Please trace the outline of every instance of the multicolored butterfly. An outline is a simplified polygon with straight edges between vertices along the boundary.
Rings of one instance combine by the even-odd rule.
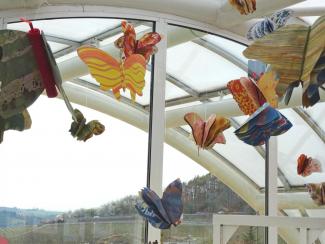
[[[292,15],[294,11],[285,9],[277,12],[276,12],[270,16],[265,18],[264,20],[258,22],[249,29],[246,35],[246,36],[248,40],[255,40],[263,37],[263,36],[267,35],[280,28],[284,26]]]
[[[274,72],[270,71],[262,75],[257,84],[249,78],[245,77],[235,80],[228,82],[227,86],[229,90],[238,104],[243,113],[247,115],[251,115],[260,107],[267,101],[272,107],[276,108],[278,105],[278,97],[275,91],[276,86],[278,82],[277,76]]]
[[[161,35],[156,32],[151,32],[146,34],[141,38],[138,40],[136,40],[136,35],[134,27],[129,23],[123,20],[121,24],[124,35],[116,40],[115,42],[115,46],[123,51],[124,57],[124,58],[128,58],[130,56],[134,54],[140,54],[145,58],[146,62],[148,62],[150,58],[151,55],[157,51],[157,49],[155,46],[161,39]]]
[[[277,94],[280,96],[284,95],[289,86],[291,93],[293,88],[296,84],[290,87],[290,84],[299,82],[302,83],[304,91],[304,96],[303,104],[305,107],[313,105],[318,100],[317,96],[313,97],[316,91],[315,86],[308,89],[309,85],[317,83],[322,84],[317,82],[318,77],[322,78],[322,73],[324,69],[324,63],[321,61],[325,51],[325,16],[321,16],[312,26],[306,26],[294,24],[285,26],[257,40],[244,51],[243,53],[246,58],[259,60],[267,64],[271,64],[271,69],[275,71],[279,76],[279,83],[276,88]],[[285,102],[289,102],[289,97],[287,97]]]
[[[228,0],[230,4],[236,8],[239,11],[241,15],[247,15],[254,12],[256,9],[256,0]]]
[[[250,145],[256,146],[264,144],[268,139],[269,141],[270,136],[276,136],[280,135],[284,133],[292,127],[291,122],[283,115],[278,111],[270,106],[268,103],[264,103],[261,107],[252,114],[244,124],[234,132],[239,139]]]
[[[181,217],[183,212],[182,193],[182,184],[180,180],[181,179],[177,179],[169,184],[165,190],[161,199],[159,197],[155,192],[150,189],[146,187],[140,191],[140,195],[143,201],[143,202],[135,204],[135,207],[139,214],[143,217],[148,220],[151,225],[156,228],[163,229],[170,229],[171,225],[178,226],[181,222]]]
[[[202,120],[198,114],[191,112],[193,113],[188,113],[184,116],[184,120],[190,125],[195,142],[198,147],[204,149],[210,149],[217,143],[225,144],[226,140],[222,132],[230,127],[230,121],[223,117],[217,116],[214,114],[210,116],[206,122]]]
[[[111,56],[107,53],[95,47],[91,46],[83,46],[79,48],[78,47],[77,52],[82,61],[88,66],[90,73],[100,84],[100,88],[105,91],[111,89],[116,99],[120,99],[121,95],[120,93],[120,89],[129,89],[132,100],[135,101],[136,95],[142,96],[142,91],[145,85],[145,80],[144,80],[146,69],[146,60],[142,55],[138,54],[133,54],[129,55],[126,59],[120,62]]]
[[[320,205],[325,205],[325,182],[322,183],[314,184],[313,183],[309,184],[307,184],[307,188],[310,195],[313,200],[317,205],[322,206]]]
[[[297,171],[298,175],[300,175],[304,177],[308,176],[315,172],[321,172],[321,163],[316,160],[310,157],[308,157],[304,154],[302,154],[298,157],[297,162]]]

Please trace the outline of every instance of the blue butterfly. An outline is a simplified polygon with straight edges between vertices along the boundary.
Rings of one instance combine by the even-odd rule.
[[[143,202],[135,204],[135,207],[140,215],[149,221],[149,222],[153,227],[161,229],[170,229],[171,225],[178,226],[181,222],[181,217],[183,212],[182,193],[182,184],[179,178],[168,185],[163,194],[163,197],[160,199],[156,193],[150,189],[146,187],[140,191],[140,195],[143,201]]]
[[[252,26],[248,31],[246,36],[248,40],[255,40],[260,38],[266,35],[271,33],[275,30],[280,28],[284,26],[293,13],[293,12],[294,11],[285,9],[277,12],[268,17]]]

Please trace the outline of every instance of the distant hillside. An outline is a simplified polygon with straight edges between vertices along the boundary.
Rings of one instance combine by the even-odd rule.
[[[255,213],[253,209],[228,187],[211,174],[208,174],[204,176],[198,176],[186,183],[183,183],[183,192],[184,214],[207,213],[217,213],[221,212],[253,214]],[[91,218],[95,216],[101,217],[135,215],[136,211],[134,207],[135,203],[140,200],[138,196],[128,196],[122,199],[108,203],[98,208],[90,209],[81,209],[73,212],[65,213],[65,219],[74,218]]]
[[[0,207],[0,228],[9,227],[13,227],[27,225],[36,225],[40,223],[42,221],[47,221],[47,220],[55,218],[56,216],[60,214],[60,212],[42,210],[40,209],[22,209],[16,208]]]
[[[207,213],[217,213],[221,212],[254,214],[254,210],[249,207],[246,203],[231,190],[214,176],[210,174],[203,176],[198,176],[186,183],[183,183],[183,192],[184,214]],[[125,198],[108,203],[98,208],[88,209],[80,209],[72,212],[68,212],[63,214],[65,220],[72,219],[92,218],[96,216],[100,217],[123,216],[129,216],[137,214],[134,206],[136,202],[140,200],[138,196],[126,196]],[[63,213],[36,209],[24,209],[0,207],[0,228],[7,227],[11,227],[27,225],[36,225],[52,220],[58,215]]]

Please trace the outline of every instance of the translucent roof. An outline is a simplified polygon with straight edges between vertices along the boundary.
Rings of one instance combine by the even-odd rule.
[[[167,74],[165,100],[167,105],[166,112],[194,105],[207,103],[224,99],[232,99],[226,88],[227,82],[246,75],[247,60],[242,54],[245,46],[237,42],[210,34],[201,34],[203,35],[167,48]],[[301,152],[318,159],[325,170],[325,145],[324,141],[325,121],[325,103],[320,103],[308,109],[281,109],[281,112],[294,124],[293,128],[283,135],[278,137],[278,146],[279,170],[284,176],[278,179],[278,187],[285,187],[288,183],[290,188],[294,188],[298,191],[306,191],[302,186],[309,182],[316,181],[325,181],[325,174],[316,174],[308,178],[302,178],[296,174],[296,161]],[[100,36],[97,43],[100,47],[112,44],[121,33],[119,29],[120,20],[100,18],[74,18],[72,19],[58,19],[33,21],[35,27],[41,28],[49,38],[49,43],[59,62],[70,59],[76,58],[75,49],[82,44],[92,43]],[[224,132],[227,139],[227,145],[217,145],[212,149],[230,162],[238,171],[246,176],[260,188],[264,188],[264,171],[265,163],[261,152],[265,147],[255,148],[247,145],[237,139],[233,132],[236,126],[234,126]],[[143,109],[144,114],[146,114],[150,99],[150,86],[151,74],[149,67],[145,77],[146,83],[142,97],[138,97],[135,104],[128,102],[129,106],[140,105]],[[325,7],[325,1],[310,0],[292,6],[293,9],[307,9],[318,6]],[[136,22],[136,32],[151,31],[152,23],[141,21]],[[76,78],[92,85],[99,90],[98,83],[88,74]],[[8,28],[27,31],[29,26],[25,23],[8,24]],[[314,22],[317,16],[307,15],[298,17],[310,24]],[[240,125],[246,120],[248,116],[240,116],[231,119]],[[126,102],[131,99],[128,93],[122,93]],[[185,131],[190,132],[189,127],[181,126]],[[287,213],[293,215],[297,213]],[[299,113],[300,110],[305,113]]]

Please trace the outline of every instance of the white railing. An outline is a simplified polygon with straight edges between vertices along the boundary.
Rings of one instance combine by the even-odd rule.
[[[314,243],[315,241],[325,229],[325,218],[295,217],[281,217],[265,216],[243,215],[222,215],[214,214],[213,217],[213,244],[226,244],[230,239],[236,231],[238,227],[243,226],[270,227],[278,227],[295,228],[299,230],[299,234],[298,239],[300,244]],[[268,244],[276,244],[276,241],[273,242]],[[276,238],[273,239],[276,240],[278,239]]]

